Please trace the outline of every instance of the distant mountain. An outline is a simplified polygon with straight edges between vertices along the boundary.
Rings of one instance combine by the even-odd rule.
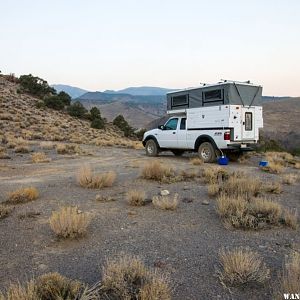
[[[130,87],[120,90],[116,91],[108,90],[104,92],[107,93],[117,93],[135,95],[144,95],[159,96],[166,95],[166,93],[176,90],[174,89],[165,88],[157,87],[144,86],[140,87]]]
[[[72,98],[72,99],[77,98],[84,94],[88,92],[89,91],[80,88],[67,85],[59,84],[53,84],[55,85],[50,85],[55,88],[57,92],[63,91],[69,94]]]

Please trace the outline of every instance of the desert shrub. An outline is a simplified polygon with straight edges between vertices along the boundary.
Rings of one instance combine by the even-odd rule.
[[[283,175],[282,179],[282,183],[285,184],[290,185],[294,185],[297,181],[298,177],[297,174],[287,174]]]
[[[0,204],[0,219],[2,219],[6,217],[12,212],[13,208],[10,207],[5,205]]]
[[[95,118],[97,119],[93,119],[91,122],[91,127],[97,129],[104,129],[105,127],[105,123],[103,119],[101,118]]]
[[[90,165],[86,164],[81,167],[77,173],[77,182],[78,182],[80,186],[87,188],[102,189],[100,188],[108,187],[112,186],[115,181],[116,177],[116,173],[112,171],[100,174],[95,174],[91,168]]]
[[[35,163],[39,163],[50,162],[51,159],[47,157],[45,153],[43,152],[36,152],[31,155],[32,162]]]
[[[54,95],[49,97],[48,97],[44,99],[44,102],[45,106],[55,110],[63,110],[65,106],[65,103],[60,99],[58,95]]]
[[[73,154],[80,153],[81,151],[80,147],[78,145],[68,144],[57,144],[56,146],[56,150],[58,154]]]
[[[266,182],[264,188],[265,191],[269,193],[278,194],[282,193],[282,186],[280,182]]]
[[[146,195],[144,191],[135,189],[133,190],[129,190],[126,195],[127,200],[130,205],[135,206],[143,206],[145,203],[145,197]]]
[[[158,161],[151,161],[145,165],[142,171],[142,178],[150,180],[152,180],[164,182],[169,180],[170,178],[175,176],[174,172],[171,167],[162,164]]]
[[[202,159],[198,157],[196,157],[191,159],[190,158],[190,162],[194,165],[203,165],[203,163],[204,163]]]
[[[44,300],[57,299],[62,299],[69,300],[76,299],[82,287],[82,283],[67,278],[63,276],[58,273],[49,273],[41,276],[37,278],[35,285],[36,292],[38,299]]]
[[[226,286],[236,286],[243,285],[251,283],[262,284],[269,278],[270,272],[266,265],[258,254],[248,248],[236,248],[232,250],[227,250],[223,249],[219,252],[220,266],[217,272],[219,278],[222,284]]]
[[[217,195],[218,194],[220,189],[220,185],[216,183],[212,183],[207,186],[208,195],[212,197]]]
[[[142,299],[140,300],[158,299],[171,300],[171,289],[169,285],[169,280],[151,269],[147,269],[143,262],[137,257],[124,255],[113,259],[107,260],[106,265],[104,266],[102,275],[101,292],[103,299]]]
[[[158,196],[153,196],[152,201],[153,205],[156,207],[160,209],[167,210],[175,210],[177,207],[179,202],[178,199],[178,194],[175,194],[173,197],[169,195],[165,196],[157,195]]]
[[[67,238],[74,238],[79,237],[85,234],[88,226],[90,222],[90,218],[87,213],[83,213],[78,210],[78,207],[64,207],[57,211],[53,212],[49,220],[50,227],[58,237]]]
[[[24,153],[22,154],[28,153],[30,152],[30,148],[26,145],[17,145],[14,149],[15,153]]]
[[[206,183],[217,183],[221,182],[226,179],[227,179],[229,175],[227,170],[221,167],[217,166],[210,166],[212,167],[207,167],[203,169],[203,173],[202,174],[203,178]]]
[[[134,134],[134,130],[128,123],[124,118],[123,115],[119,115],[113,120],[113,124],[118,127],[121,131],[123,131],[125,136],[127,137],[135,135]]]
[[[260,168],[264,171],[274,174],[278,174],[283,172],[284,171],[284,167],[280,162],[276,162],[271,160],[272,161],[269,161],[267,166],[265,167]]]
[[[283,295],[286,294],[292,295],[292,294],[296,295],[300,290],[300,253],[295,251],[293,251],[285,261],[282,272],[279,277],[279,284],[277,284],[275,288],[274,297],[276,300],[280,300],[283,299]]]
[[[56,92],[54,88],[50,87],[46,81],[38,77],[30,75],[24,75],[20,76],[19,81],[20,84],[23,90],[24,91],[36,96],[41,97],[48,96],[46,95],[52,94],[56,94]]]
[[[53,149],[55,146],[55,144],[53,142],[49,141],[44,141],[40,143],[40,148],[47,150]]]
[[[78,281],[72,280],[65,277],[57,273],[48,273],[41,276],[34,280],[31,280],[23,286],[20,283],[16,284],[11,284],[4,295],[0,293],[0,299],[3,300],[63,300],[84,299],[80,298],[81,292],[83,285]]]
[[[34,187],[29,187],[25,188],[21,188],[13,192],[9,193],[7,202],[10,203],[15,204],[20,203],[24,203],[35,200],[37,199],[39,195],[38,190]]]
[[[268,225],[273,225],[277,226],[281,224],[285,225],[294,229],[297,227],[297,217],[295,221],[295,215],[285,210],[280,204],[267,199],[256,198],[250,199],[239,196],[233,197],[222,194],[217,199],[216,208],[217,212],[224,222],[226,227],[230,227],[248,229],[258,229]]]
[[[297,211],[293,211],[289,209],[285,209],[283,213],[283,220],[286,225],[287,226],[292,228],[293,229],[297,229],[298,227],[298,218]]]
[[[67,110],[69,114],[70,115],[74,117],[81,118],[85,118],[88,111],[85,108],[79,101],[77,101],[75,102],[69,106]]]

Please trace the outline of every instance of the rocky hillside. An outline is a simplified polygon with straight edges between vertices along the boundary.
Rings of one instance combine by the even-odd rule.
[[[123,134],[116,127],[111,124],[107,125],[105,130],[95,129],[91,128],[89,121],[74,118],[63,112],[56,111],[48,108],[37,108],[36,105],[40,100],[26,94],[20,92],[20,88],[18,84],[8,81],[4,76],[0,75],[0,141],[3,139],[23,138],[29,140],[65,141],[69,142],[90,144],[103,145],[122,145],[127,146],[131,144],[131,141],[123,137]]]

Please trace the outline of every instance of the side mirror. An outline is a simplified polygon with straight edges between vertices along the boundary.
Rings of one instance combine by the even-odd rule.
[[[164,125],[160,125],[159,124],[158,129],[163,130],[165,129],[165,126]]]

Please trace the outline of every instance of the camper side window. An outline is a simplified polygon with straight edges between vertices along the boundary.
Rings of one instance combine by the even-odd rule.
[[[224,93],[223,89],[216,89],[218,90],[214,90],[203,92],[203,106],[208,106],[224,104]]]
[[[185,95],[173,96],[172,99],[172,107],[181,106],[185,106],[189,104],[189,95],[187,94]]]

